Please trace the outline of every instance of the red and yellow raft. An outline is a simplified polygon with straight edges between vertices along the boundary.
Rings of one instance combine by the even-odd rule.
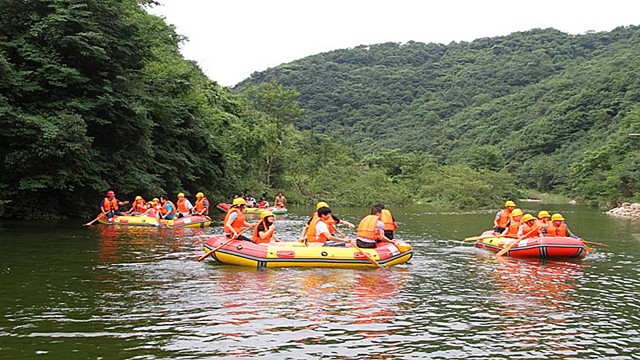
[[[192,215],[172,220],[156,219],[155,217],[145,216],[122,216],[114,215],[111,219],[107,219],[104,215],[98,215],[98,222],[102,224],[109,225],[134,226],[165,227],[171,228],[172,227],[201,227],[199,228],[208,227],[211,223],[211,219],[205,216],[197,215]]]
[[[367,268],[376,267],[368,258],[349,244],[345,247],[308,247],[299,242],[258,244],[248,241],[234,240],[215,252],[212,257],[223,263],[258,268],[289,267],[330,267],[353,268]],[[360,249],[383,266],[390,266],[405,263],[414,255],[411,246],[401,241],[396,241],[397,246],[390,243],[381,243],[374,249]],[[204,248],[207,252],[220,246],[229,240],[225,235],[217,235],[208,239],[204,244]]]
[[[515,240],[516,244],[504,255],[509,257],[522,258],[560,259],[567,258],[581,258],[585,256],[587,251],[583,243],[580,239],[576,239],[569,237],[543,237],[529,238],[520,240],[512,238],[506,237],[488,236],[493,232],[486,232],[481,237],[483,238],[476,240],[475,246],[479,248],[486,249],[496,252],[501,250]]]
[[[260,214],[265,211],[269,211],[276,215],[284,215],[288,213],[287,207],[281,206],[271,206],[273,207],[259,208],[245,207],[243,212],[246,214]],[[220,203],[215,206],[221,211],[227,213],[232,205],[227,203]]]

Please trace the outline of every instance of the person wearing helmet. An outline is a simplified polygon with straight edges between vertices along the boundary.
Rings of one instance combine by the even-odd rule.
[[[557,213],[551,216],[551,223],[547,227],[544,236],[559,237],[571,237],[575,239],[581,239],[572,233],[568,228],[565,223],[564,217],[561,214]]]
[[[151,201],[147,203],[147,205],[149,209],[147,212],[149,217],[155,217],[157,220],[158,216],[159,212],[160,212],[161,204],[160,200],[158,198],[154,197]]]
[[[186,198],[184,193],[180,192],[177,196],[178,198],[176,203],[177,211],[177,217],[180,218],[184,217],[189,215],[194,207],[187,198]]]
[[[258,225],[254,228],[252,236],[252,241],[258,244],[263,243],[268,243],[272,241],[280,242],[275,235],[275,218],[274,214],[270,211],[263,211],[260,216],[261,219]]]
[[[141,215],[147,211],[147,205],[144,199],[140,196],[136,196],[135,199],[132,204],[131,213],[132,216],[137,216]]]
[[[500,235],[513,237],[517,236],[521,224],[522,224],[521,220],[523,215],[522,209],[515,209],[511,212],[511,216],[508,222],[507,222],[505,230]]]
[[[525,214],[521,220],[522,224],[520,226],[517,234],[520,239],[540,237],[540,227],[537,223],[536,219],[533,215],[529,214]]]
[[[305,237],[300,241],[305,243],[309,246],[325,246],[336,247],[345,246],[348,240],[346,239],[339,238],[330,233],[327,222],[331,217],[332,210],[328,207],[324,206],[318,209],[317,214],[305,228]]]
[[[506,228],[508,223],[511,218],[511,214],[515,208],[516,204],[512,201],[507,201],[505,204],[505,209],[500,210],[496,215],[494,221],[494,233],[499,234],[503,233]]]
[[[355,225],[345,220],[341,220],[335,215],[330,211],[330,216],[325,222],[331,235],[333,235],[335,231],[336,225],[343,225],[353,229]],[[322,207],[330,208],[329,204],[323,201],[317,203],[316,208],[316,212],[313,213],[311,218],[308,220],[307,225],[302,231],[301,238],[301,242],[307,237],[307,233],[308,227],[314,219],[318,217],[318,212]]]
[[[252,240],[239,233],[243,231],[243,227],[248,227],[253,226],[246,222],[245,216],[243,212],[247,204],[243,198],[239,197],[233,200],[232,206],[227,213],[225,217],[223,222],[224,226],[224,231],[228,238],[235,237],[240,240],[251,241]]]
[[[159,213],[162,219],[171,220],[175,219],[177,214],[177,209],[176,205],[171,202],[166,195],[160,196],[161,206]]]
[[[112,189],[106,192],[106,197],[102,200],[100,209],[101,209],[102,214],[105,214],[106,218],[111,219],[115,215],[121,216],[126,215],[119,211],[119,207],[124,205],[129,204],[129,201],[122,202],[115,198],[115,193]]]
[[[377,203],[379,204],[373,205],[381,209],[381,216],[380,214],[381,219],[384,224],[384,236],[392,241],[394,238],[395,232],[397,229],[398,225],[389,209],[386,209],[385,205],[381,203]]]
[[[550,215],[547,211],[543,210],[539,212],[537,217],[539,226],[540,226],[542,232],[544,233],[550,222]]]
[[[201,191],[196,194],[196,200],[195,205],[191,210],[193,215],[202,215],[207,216],[209,213],[209,201],[204,195]]]

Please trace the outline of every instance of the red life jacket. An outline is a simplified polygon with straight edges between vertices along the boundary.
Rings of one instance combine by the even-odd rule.
[[[261,220],[261,222],[253,229],[252,240],[256,243],[269,243],[274,233],[274,231],[269,230],[269,228],[267,225],[266,218],[265,218]],[[264,229],[262,234],[267,235],[263,238],[261,238],[259,234],[259,229],[260,225],[263,225]]]
[[[505,228],[506,228],[508,223],[511,218],[511,212],[508,211],[508,209],[504,209],[500,211],[500,216],[497,222],[498,226],[498,227]]]
[[[208,214],[209,208],[209,202],[207,198],[205,197],[197,198],[197,199],[195,203],[195,208],[196,212],[201,213],[204,211],[205,214]]]
[[[189,212],[189,209],[186,208],[186,201],[188,200],[184,197],[180,198],[179,197],[176,204],[177,206],[178,212],[183,213]]]
[[[314,217],[310,223],[307,229],[307,242],[310,243],[326,243],[327,239],[325,234],[323,233],[320,234],[316,236],[316,228],[318,223],[324,221],[318,217]]]
[[[358,228],[356,236],[362,238],[374,240],[380,240],[380,235],[377,229],[377,221],[381,219],[379,215],[368,215],[360,222]]]
[[[568,234],[566,226],[564,222],[558,227],[555,227],[551,221],[547,227],[546,236],[562,237],[566,237]]]
[[[397,227],[397,226],[391,213],[388,209],[382,209],[381,216],[381,220],[383,221],[384,225],[384,230],[395,231],[396,231]]]
[[[103,207],[105,211],[118,210],[118,203],[117,198],[116,200],[115,197],[110,200],[108,199],[110,198],[104,198],[103,203]]]
[[[146,205],[144,200],[135,200],[132,209],[133,212],[137,212],[144,213],[146,210]]]
[[[244,224],[246,220],[245,216],[242,211],[238,208],[231,208],[226,215],[224,219],[224,232],[228,234],[232,234],[235,230],[236,233],[240,233]],[[234,213],[238,214],[237,216],[230,226],[227,223],[230,215]]]
[[[516,236],[518,233],[519,228],[521,224],[520,221],[516,221],[513,219],[511,219],[509,224],[508,227],[507,235],[512,235]]]

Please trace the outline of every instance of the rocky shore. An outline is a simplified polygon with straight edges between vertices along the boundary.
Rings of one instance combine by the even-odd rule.
[[[616,216],[631,218],[640,218],[640,203],[624,203],[620,206],[607,211],[607,214],[611,215]]]

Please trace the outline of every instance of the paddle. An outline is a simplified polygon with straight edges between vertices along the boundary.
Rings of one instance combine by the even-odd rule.
[[[587,245],[585,243],[584,239],[580,238],[578,239],[581,240],[582,244],[588,252],[592,253],[595,251]]]
[[[510,237],[514,237],[514,235],[506,234],[501,234],[497,235],[493,234],[488,234],[484,235],[465,238],[464,241],[474,241],[481,240],[489,238],[495,238]]]
[[[106,213],[102,213],[99,215],[93,220],[85,224],[82,225],[85,226],[89,226],[91,225],[98,220],[99,220],[100,216],[104,215],[105,214],[107,213],[105,212]]]
[[[496,256],[501,256],[503,255],[511,249],[515,244],[521,240],[526,238],[529,235],[535,231],[539,229],[539,227],[537,226],[523,236],[515,239],[506,246],[501,251],[496,254]]]
[[[347,237],[338,227],[333,228],[343,236],[343,240],[351,244],[355,249],[361,253],[371,262],[379,268],[383,267],[374,259],[372,257],[357,246],[356,242],[349,239]],[[396,244],[392,242],[394,245]]]
[[[244,229],[243,230],[232,237],[227,241],[221,245],[211,250],[202,256],[197,258],[196,257],[196,261],[202,261],[214,253],[234,240],[240,235],[249,229],[250,229],[258,225],[259,224],[254,224]]]
[[[586,241],[583,239],[582,238],[583,243],[586,243],[596,245],[604,246],[606,247],[610,247],[610,245],[608,245],[600,243],[588,241]]]

